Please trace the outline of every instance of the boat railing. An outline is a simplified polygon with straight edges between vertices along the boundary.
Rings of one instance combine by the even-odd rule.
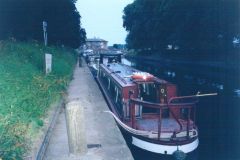
[[[215,96],[219,94],[215,93],[203,94],[198,94],[201,92],[198,93],[195,95],[186,96],[172,97],[169,99],[168,104],[172,104],[177,103],[175,102],[179,100],[180,101],[187,100],[187,101],[191,100],[193,103],[195,101],[196,104],[198,101],[198,97],[211,96]]]
[[[196,100],[182,101],[181,103],[182,98],[178,97],[175,97],[167,103],[154,103],[146,101],[143,101],[139,99],[131,98],[129,103],[130,105],[130,111],[131,127],[135,129],[136,129],[137,118],[136,115],[136,105],[140,106],[143,108],[151,108],[157,110],[158,110],[158,119],[157,134],[157,138],[160,140],[162,132],[162,127],[163,113],[167,111],[169,111],[170,114],[172,118],[176,121],[179,126],[179,130],[172,131],[172,137],[177,134],[183,131],[183,129],[186,133],[187,140],[190,136],[190,128],[191,122],[194,127],[195,127],[195,108],[197,102],[199,102],[195,99]],[[180,114],[183,114],[181,110],[184,109],[186,110],[186,114],[184,118],[185,120],[183,121],[187,122],[187,126],[184,127],[182,121],[179,120],[184,117]],[[184,98],[184,100],[186,99],[188,98]]]

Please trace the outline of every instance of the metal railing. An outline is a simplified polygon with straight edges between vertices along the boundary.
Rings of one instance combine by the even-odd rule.
[[[163,120],[162,113],[165,111],[163,110],[168,110],[171,115],[172,115],[172,119],[174,119],[177,123],[178,124],[180,129],[178,131],[174,132],[172,132],[173,137],[178,133],[179,133],[182,131],[186,130],[186,135],[187,139],[189,138],[190,126],[190,121],[193,120],[193,125],[195,126],[194,122],[195,120],[195,108],[196,104],[198,101],[197,99],[187,102],[175,102],[177,101],[189,98],[193,98],[191,97],[173,97],[167,102],[169,103],[154,103],[140,100],[140,99],[131,98],[129,102],[130,110],[131,127],[135,129],[136,129],[136,123],[137,123],[135,115],[135,105],[140,105],[143,107],[156,109],[159,111],[158,114],[158,120],[157,137],[159,141],[161,137],[162,123],[162,118]],[[187,109],[187,118],[183,121],[187,122],[187,126],[183,126],[182,122],[178,121],[181,117],[181,110],[183,109]],[[176,112],[177,110],[178,114]],[[190,113],[194,112],[193,113],[193,114]]]

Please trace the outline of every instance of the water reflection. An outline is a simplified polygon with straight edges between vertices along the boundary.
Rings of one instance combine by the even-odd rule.
[[[174,72],[169,71],[165,71],[164,74],[165,74],[169,77],[175,77],[176,75],[176,73]]]
[[[131,59],[128,64],[129,64],[140,70],[149,72],[160,78],[167,80],[178,85],[180,95],[190,95],[195,94],[199,91],[202,93],[209,93],[216,92],[220,95],[213,97],[209,97],[201,98],[197,110],[197,124],[199,128],[200,135],[199,133],[200,144],[197,151],[187,156],[187,160],[197,160],[195,159],[204,160],[236,160],[240,159],[239,147],[240,143],[240,122],[239,124],[240,116],[240,79],[239,75],[235,71],[212,68],[206,68],[176,65],[177,64],[165,64],[147,61],[138,61]],[[148,153],[130,145],[130,147],[134,154],[135,160],[141,160],[150,159],[155,160],[162,159],[164,160],[173,158],[168,156],[164,156]]]
[[[234,92],[237,97],[240,97],[240,89],[235,89]]]

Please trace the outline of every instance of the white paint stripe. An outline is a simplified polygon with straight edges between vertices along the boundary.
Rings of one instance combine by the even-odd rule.
[[[173,152],[177,150],[177,146],[173,146],[165,145],[156,144],[144,141],[139,139],[135,137],[132,137],[132,144],[138,147],[151,152],[165,154],[165,152],[170,155],[174,153]],[[199,141],[197,138],[196,140],[188,144],[178,146],[179,150],[183,151],[184,153],[188,153],[194,150],[198,147]]]

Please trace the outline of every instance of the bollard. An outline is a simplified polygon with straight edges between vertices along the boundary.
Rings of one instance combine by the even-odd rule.
[[[73,101],[66,104],[66,119],[68,136],[69,150],[70,154],[74,154],[74,155],[78,154],[82,154],[86,152],[87,151],[86,136],[84,122],[84,111],[83,106],[81,106],[79,101]]]
[[[79,67],[82,67],[82,59],[80,55],[78,59],[79,63]]]

